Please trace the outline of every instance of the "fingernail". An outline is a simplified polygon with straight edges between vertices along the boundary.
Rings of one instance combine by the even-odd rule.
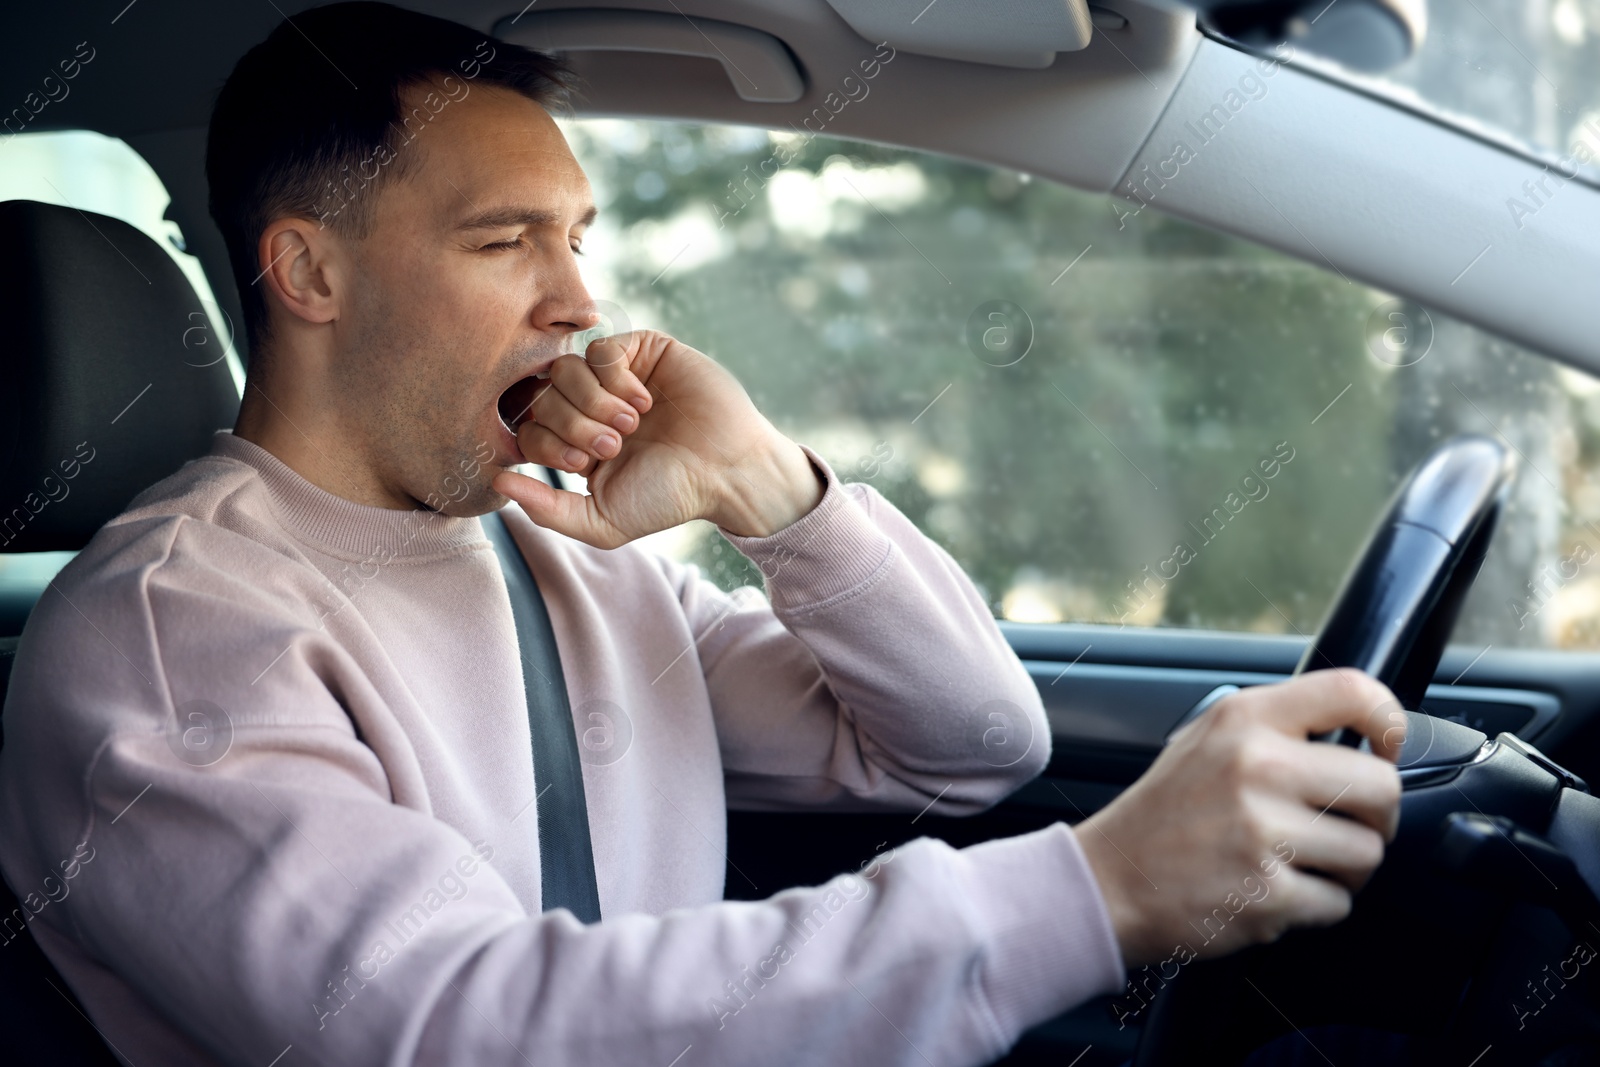
[[[630,403],[643,413],[650,402],[647,398],[636,396],[630,399]]]
[[[571,467],[582,467],[587,460],[587,455],[583,452],[573,447],[568,447],[563,453],[562,458],[565,464]]]
[[[624,412],[616,415],[611,421],[612,425],[624,433],[631,431],[636,423],[637,419],[633,414]]]
[[[594,450],[604,456],[609,456],[615,453],[620,446],[620,440],[612,434],[607,433],[596,436]]]

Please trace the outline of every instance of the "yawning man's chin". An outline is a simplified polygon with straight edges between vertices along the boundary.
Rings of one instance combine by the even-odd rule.
[[[491,484],[494,477],[505,469],[493,444],[486,440],[480,440],[475,443],[464,443],[451,448],[441,459],[431,480],[431,487],[412,494],[425,508],[453,517],[467,517],[483,515],[506,506],[507,498],[493,489]]]

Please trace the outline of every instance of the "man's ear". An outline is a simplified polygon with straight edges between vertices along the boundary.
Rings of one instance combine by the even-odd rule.
[[[285,217],[273,221],[264,229],[258,242],[258,262],[261,272],[254,284],[265,287],[289,313],[309,323],[328,323],[339,319],[343,276],[338,237],[334,232],[304,218]]]

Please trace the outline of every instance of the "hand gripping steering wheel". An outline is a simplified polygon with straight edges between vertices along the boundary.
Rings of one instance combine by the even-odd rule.
[[[1508,815],[1543,832],[1564,783],[1526,773],[1533,750],[1507,733],[1492,741],[1478,731],[1418,712],[1467,593],[1479,571],[1514,479],[1515,463],[1506,448],[1486,436],[1466,435],[1449,440],[1426,457],[1398,488],[1347,576],[1317,636],[1311,642],[1293,673],[1340,667],[1359,668],[1390,687],[1403,707],[1409,734],[1400,762],[1405,790],[1400,833],[1373,882],[1359,895],[1352,918],[1329,931],[1293,932],[1276,945],[1252,948],[1225,959],[1187,963],[1174,977],[1162,972],[1134,1061],[1135,1067],[1161,1067],[1198,1062],[1221,1065],[1241,1062],[1254,1048],[1289,1029],[1316,1023],[1324,1005],[1313,995],[1294,997],[1288,988],[1303,983],[1328,989],[1348,981],[1382,990],[1384,976],[1372,976],[1374,957],[1396,937],[1441,940],[1388,901],[1416,883],[1445,818],[1461,809]],[[1384,1015],[1381,994],[1344,1003],[1365,1015]],[[1415,1012],[1421,995],[1412,988],[1396,999]],[[1324,740],[1357,745],[1362,737],[1350,730]],[[1404,1029],[1404,1018],[1365,1020]],[[1375,910],[1384,914],[1364,924],[1360,921]],[[1378,910],[1371,905],[1374,895],[1386,902]]]

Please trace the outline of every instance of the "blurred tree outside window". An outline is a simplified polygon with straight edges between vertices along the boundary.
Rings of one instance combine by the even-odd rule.
[[[1311,634],[1397,482],[1438,442],[1458,433],[1504,434],[1524,459],[1513,501],[1455,639],[1502,646],[1600,648],[1600,382],[1462,323],[1275,252],[1146,210],[1125,219],[1127,205],[1020,174],[905,150],[758,129],[615,120],[574,120],[563,125],[595,187],[602,215],[585,242],[587,278],[613,329],[660,327],[729,366],[779,429],[819,450],[845,479],[871,484],[962,564],[999,618]],[[756,570],[703,521],[649,538],[651,549],[693,562],[723,588],[762,584]]]

